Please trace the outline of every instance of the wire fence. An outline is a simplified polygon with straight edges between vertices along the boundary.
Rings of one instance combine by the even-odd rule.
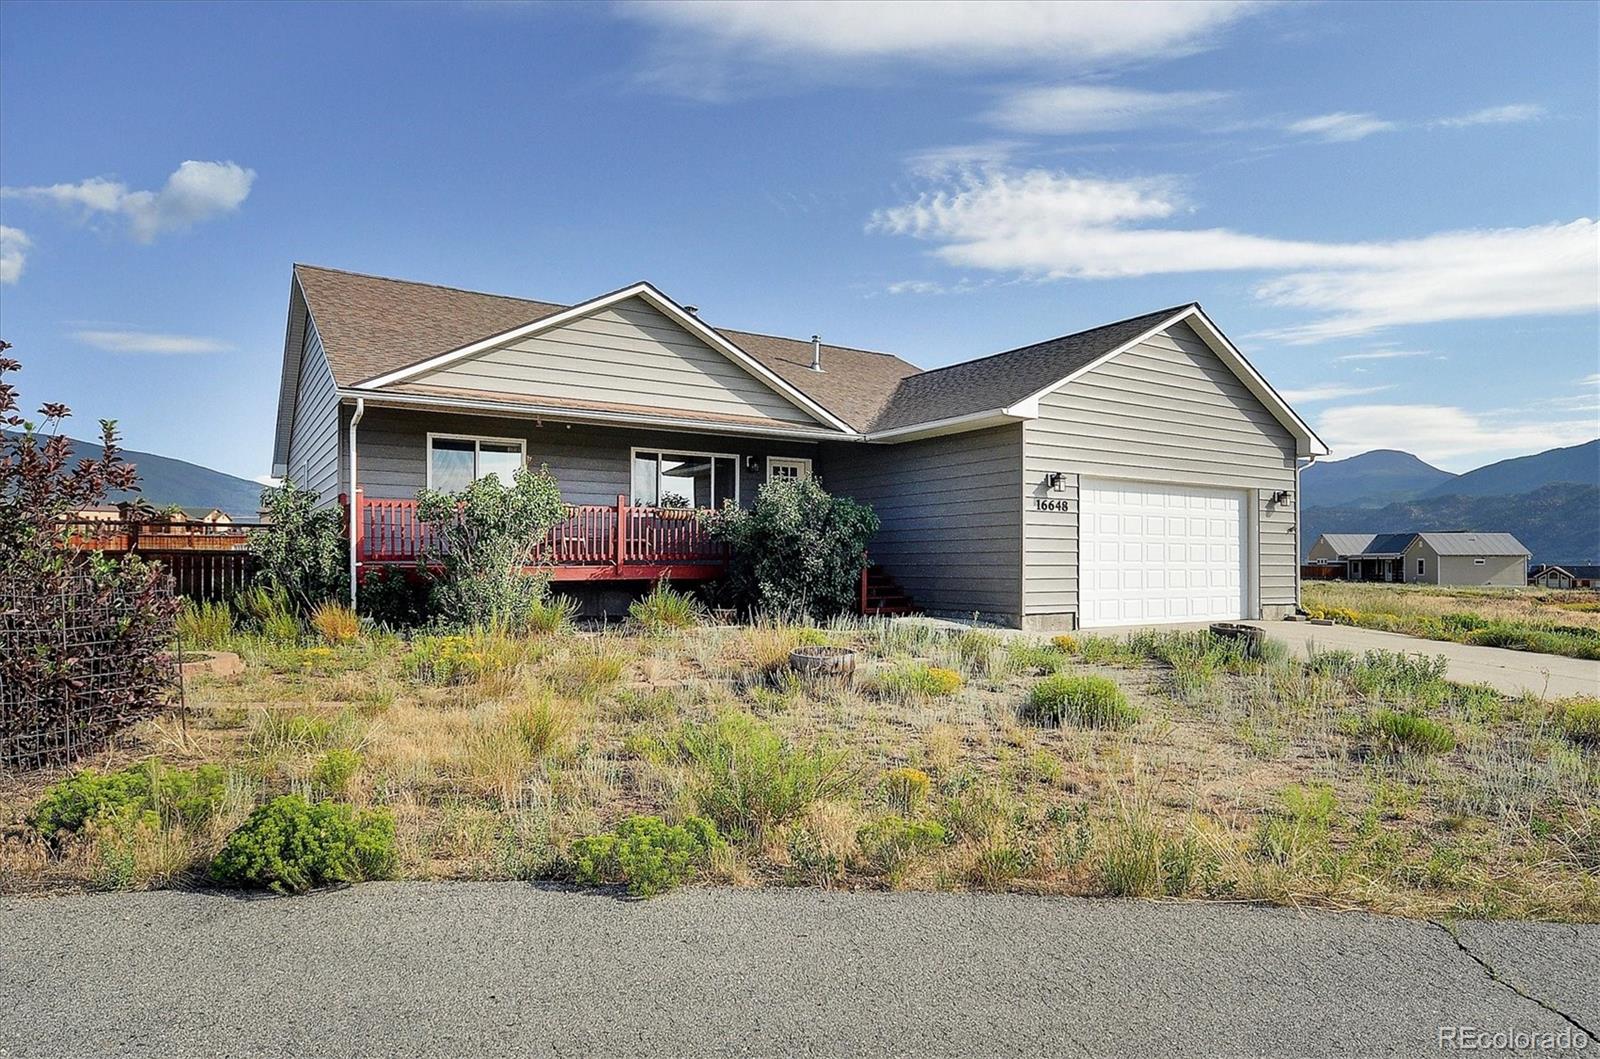
[[[19,771],[60,765],[104,748],[115,733],[135,721],[167,706],[181,690],[172,617],[176,610],[171,577],[161,577],[133,590],[114,588],[87,575],[71,575],[48,587],[0,581],[0,770]]]

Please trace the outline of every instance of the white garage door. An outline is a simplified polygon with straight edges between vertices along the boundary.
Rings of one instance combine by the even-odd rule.
[[[1080,481],[1080,623],[1083,627],[1235,619],[1244,616],[1247,604],[1246,494],[1242,491],[1172,486],[1087,478]]]

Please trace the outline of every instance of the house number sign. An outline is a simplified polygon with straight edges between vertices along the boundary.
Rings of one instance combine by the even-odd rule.
[[[1070,511],[1069,500],[1046,497],[1035,497],[1033,501],[1035,509],[1039,511],[1063,513]]]

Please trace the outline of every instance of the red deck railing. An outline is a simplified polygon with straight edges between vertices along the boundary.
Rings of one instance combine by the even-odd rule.
[[[666,576],[681,580],[704,579],[718,575],[727,562],[726,544],[711,537],[692,510],[633,506],[621,495],[615,505],[569,505],[567,517],[552,530],[539,551],[541,561],[550,565],[557,580],[628,579],[655,579]],[[416,564],[428,543],[429,529],[417,519],[415,499],[368,499],[358,490],[357,559],[362,565]]]

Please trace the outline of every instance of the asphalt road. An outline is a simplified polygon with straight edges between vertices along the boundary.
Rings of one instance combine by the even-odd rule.
[[[1049,899],[1012,896],[690,890],[643,902],[515,884],[396,884],[374,884],[301,898],[252,900],[174,892],[0,900],[0,1056],[378,1056],[832,1055],[1265,1056],[1439,1055],[1440,1026],[1577,1036],[1600,1028],[1600,926],[1477,924],[1459,928],[1460,941],[1437,925],[1368,916],[1230,905]]]

